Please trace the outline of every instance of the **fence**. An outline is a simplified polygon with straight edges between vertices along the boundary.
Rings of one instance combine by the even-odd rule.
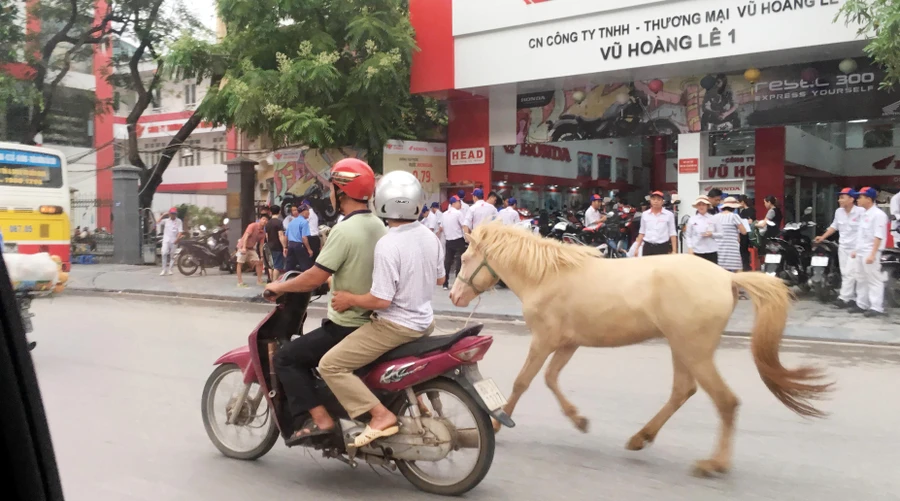
[[[114,251],[113,238],[108,228],[98,229],[97,224],[97,209],[101,207],[113,207],[113,201],[109,199],[104,199],[92,197],[75,197],[71,199],[70,223],[73,233],[71,244],[72,263],[81,264],[94,264],[111,262]]]

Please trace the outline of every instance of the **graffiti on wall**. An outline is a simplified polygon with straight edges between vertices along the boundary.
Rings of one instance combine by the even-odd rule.
[[[365,151],[350,147],[325,150],[304,148],[298,149],[285,149],[274,152],[274,174],[275,200],[281,200],[286,192],[296,195],[304,195],[317,187],[327,198],[331,190],[329,175],[330,168],[337,162],[345,158],[355,158],[366,159]]]

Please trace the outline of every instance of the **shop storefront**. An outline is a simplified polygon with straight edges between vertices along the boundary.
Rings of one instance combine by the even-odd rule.
[[[697,0],[626,0],[615,3],[575,0],[524,1],[520,0],[412,0],[411,13],[421,51],[414,57],[412,89],[449,102],[448,151],[448,184],[489,187],[531,209],[557,210],[582,206],[591,194],[614,190],[633,203],[651,190],[664,190],[689,200],[714,187],[755,198],[760,211],[764,196],[775,195],[789,220],[810,217],[826,223],[835,209],[834,193],[839,187],[869,185],[881,189],[883,202],[900,188],[900,94],[878,90],[882,72],[865,58],[855,27],[833,22],[843,0],[768,0],[761,2]]]

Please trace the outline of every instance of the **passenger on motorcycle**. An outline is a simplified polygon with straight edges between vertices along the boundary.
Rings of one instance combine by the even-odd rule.
[[[445,278],[442,249],[439,240],[428,228],[416,223],[420,208],[424,205],[424,192],[416,177],[406,171],[395,171],[383,176],[375,190],[375,209],[378,216],[386,220],[390,229],[375,247],[375,260],[371,290],[364,293],[336,291],[330,306],[339,312],[352,308],[376,310],[370,322],[352,333],[322,357],[318,369],[320,374],[352,419],[370,412],[371,419],[363,432],[356,437],[352,447],[362,447],[376,439],[398,433],[397,417],[383,405],[354,372],[371,363],[388,351],[432,333],[434,329],[434,316],[431,302],[435,285],[443,285]]]
[[[335,208],[346,217],[330,231],[328,240],[313,267],[291,280],[268,285],[266,289],[276,297],[284,293],[310,292],[315,290],[332,278],[334,291],[365,295],[371,288],[376,242],[388,232],[380,219],[372,214],[368,207],[374,191],[375,177],[371,168],[362,160],[350,158],[337,162],[331,170],[331,201]],[[286,442],[290,447],[311,436],[329,434],[335,425],[315,391],[312,371],[319,363],[321,357],[356,329],[369,322],[371,309],[355,307],[340,311],[329,305],[327,317],[319,328],[297,338],[281,348],[274,357],[274,365],[285,392],[295,432]],[[312,418],[305,422],[301,420],[307,410]]]

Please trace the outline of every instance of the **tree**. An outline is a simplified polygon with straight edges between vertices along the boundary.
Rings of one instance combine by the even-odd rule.
[[[836,22],[842,18],[846,24],[858,24],[858,35],[865,37],[869,41],[864,51],[873,61],[884,68],[885,74],[880,86],[883,89],[892,89],[900,80],[900,3],[893,0],[846,0],[835,19]]]
[[[406,0],[219,0],[218,9],[227,31],[221,46],[231,63],[215,99],[205,103],[202,113],[207,120],[239,129],[252,137],[268,136],[276,147],[296,145],[324,148],[352,146],[366,149],[373,167],[380,168],[383,146],[388,139],[417,139],[446,124],[446,115],[438,102],[428,97],[411,95],[409,91],[410,65],[416,47]]]
[[[131,27],[130,34],[136,44],[135,50],[114,59],[115,70],[110,77],[114,86],[135,91],[137,98],[126,119],[128,137],[126,150],[129,163],[141,169],[140,178],[139,205],[142,209],[151,207],[156,190],[162,182],[163,175],[178,151],[201,122],[204,109],[209,101],[214,101],[218,84],[224,74],[225,62],[218,54],[217,48],[208,41],[186,33],[208,33],[207,29],[191,15],[180,1],[164,0],[130,0],[125,12]],[[211,84],[209,92],[195,112],[181,127],[169,141],[154,164],[148,165],[141,157],[138,142],[138,121],[151,104],[153,94],[167,78],[178,79],[195,79],[198,83],[207,78]],[[152,71],[145,71],[148,65]]]
[[[20,62],[20,55],[24,49],[25,34],[20,22],[21,14],[17,2],[11,2],[0,7],[0,116],[5,116],[8,104],[16,104],[29,106],[37,101],[33,87],[27,84],[23,84],[19,79],[13,77],[9,72],[5,70]]]

